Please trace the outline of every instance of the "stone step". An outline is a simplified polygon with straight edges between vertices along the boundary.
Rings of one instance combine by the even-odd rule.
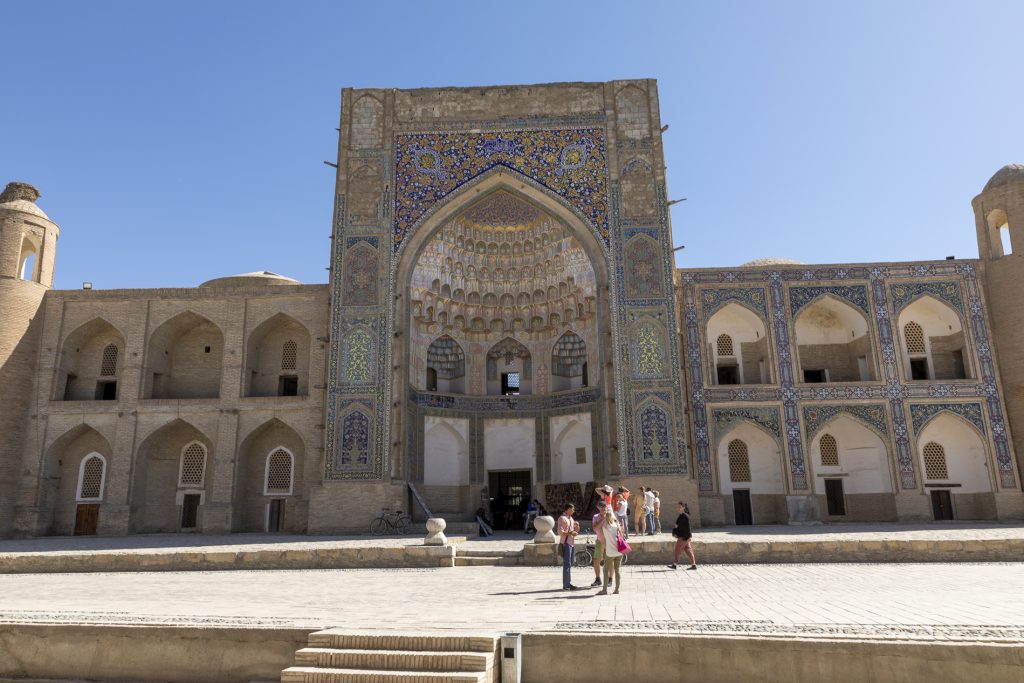
[[[503,558],[495,557],[483,557],[477,556],[469,557],[457,555],[454,559],[454,566],[458,567],[463,566],[499,566],[499,564]]]
[[[476,672],[485,672],[493,668],[494,652],[434,652],[414,651],[347,649],[308,647],[296,651],[295,666],[348,669],[365,669],[395,671]]]
[[[521,557],[523,553],[522,549],[508,550],[489,549],[485,547],[481,548],[472,548],[461,546],[456,549],[456,557],[488,557],[517,558]]]
[[[420,671],[386,671],[363,669],[320,668],[296,666],[283,670],[280,683],[488,683],[490,674],[482,672],[442,672]]]
[[[496,639],[489,635],[456,634],[448,635],[426,635],[415,633],[355,633],[340,629],[327,629],[309,634],[308,647],[343,649],[409,651],[424,652],[474,652],[493,653],[496,649]]]

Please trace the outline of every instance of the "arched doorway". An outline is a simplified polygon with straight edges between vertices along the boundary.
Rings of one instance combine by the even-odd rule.
[[[474,434],[466,433],[467,461],[477,465],[469,467],[463,514],[476,508],[486,487],[491,504],[504,510],[526,504],[528,496],[543,497],[544,487],[565,478],[567,472],[589,472],[577,483],[584,484],[593,478],[594,458],[608,458],[608,448],[595,449],[589,438],[591,420],[601,421],[601,433],[616,432],[608,426],[609,404],[593,400],[598,391],[579,397],[587,425],[585,465],[565,468],[552,451],[556,434],[540,438],[538,430],[547,427],[551,394],[594,389],[611,392],[610,376],[602,370],[611,328],[608,296],[599,296],[607,281],[606,256],[601,246],[572,212],[538,191],[521,184],[512,185],[507,174],[494,174],[471,191],[449,200],[444,209],[411,236],[397,264],[396,329],[402,330],[394,350],[395,393],[435,391],[469,397],[450,417],[472,423]],[[423,418],[398,409],[392,416],[392,434],[406,434],[405,421],[416,420],[413,429],[425,435],[412,457],[424,459],[424,488],[428,474],[436,486],[449,486],[461,472],[437,473],[444,460],[431,451],[449,432],[423,426]],[[574,437],[573,452],[564,457],[574,462],[584,437]],[[434,407],[428,420],[442,411]],[[529,398],[531,403],[506,402]]]

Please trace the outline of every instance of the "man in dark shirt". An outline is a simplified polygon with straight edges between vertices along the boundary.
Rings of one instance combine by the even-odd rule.
[[[684,551],[691,563],[687,570],[696,570],[697,566],[691,542],[692,536],[687,505],[681,501],[677,505],[677,511],[678,515],[675,526],[672,532],[676,540],[674,556],[674,562],[668,566],[672,569],[676,570],[681,555]]]

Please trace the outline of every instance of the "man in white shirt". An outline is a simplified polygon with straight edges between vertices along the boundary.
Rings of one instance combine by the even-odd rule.
[[[647,535],[654,535],[655,523],[655,516],[654,512],[655,508],[655,496],[653,491],[650,487],[644,488],[644,504],[646,508],[646,523]]]

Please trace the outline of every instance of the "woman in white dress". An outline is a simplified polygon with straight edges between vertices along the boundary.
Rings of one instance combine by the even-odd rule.
[[[618,547],[618,538],[620,534],[620,527],[615,515],[610,508],[606,508],[603,524],[601,526],[602,541],[604,546],[603,589],[596,595],[607,595],[610,579],[614,576],[615,585],[614,593],[619,594],[621,585],[621,576],[620,571],[622,554]]]

